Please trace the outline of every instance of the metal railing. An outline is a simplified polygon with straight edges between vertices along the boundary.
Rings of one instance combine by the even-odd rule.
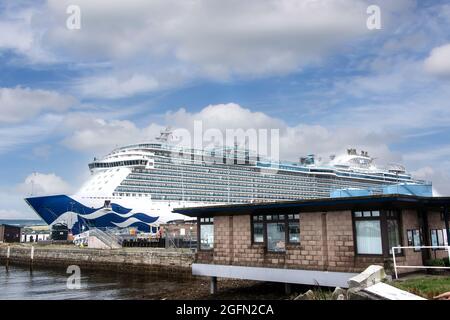
[[[401,268],[418,269],[450,269],[450,267],[440,266],[415,266],[401,265],[397,265],[396,261],[396,257],[395,255],[396,249],[447,249],[449,262],[450,260],[450,246],[448,245],[446,246],[400,246],[392,247],[392,252],[393,262],[394,266],[395,278],[398,279],[398,276],[397,269]]]
[[[174,236],[167,232],[164,236],[166,246],[164,247],[169,248],[188,248],[194,251],[197,247],[197,239],[192,237],[192,235],[177,237]]]
[[[93,228],[89,230],[89,235],[97,237],[98,239],[106,245],[113,249],[114,248],[121,248],[122,246],[120,241],[118,237],[117,237],[111,233],[108,233],[104,231],[97,228]]]

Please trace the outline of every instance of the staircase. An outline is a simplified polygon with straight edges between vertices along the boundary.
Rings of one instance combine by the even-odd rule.
[[[117,249],[122,248],[122,239],[121,239],[112,232],[107,230],[101,230],[97,228],[92,228],[90,229],[89,230],[89,236],[93,236],[100,240],[103,244],[111,249]]]

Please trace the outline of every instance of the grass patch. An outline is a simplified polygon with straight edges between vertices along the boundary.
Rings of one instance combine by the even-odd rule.
[[[392,285],[398,288],[429,299],[432,299],[433,297],[445,292],[450,292],[450,276],[423,276],[415,278],[404,279],[393,282]]]

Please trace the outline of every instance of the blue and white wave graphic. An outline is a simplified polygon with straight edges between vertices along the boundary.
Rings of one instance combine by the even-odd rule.
[[[71,229],[74,234],[78,234],[84,225],[85,229],[91,227],[103,228],[104,227],[117,227],[121,228],[128,227],[136,227],[139,231],[147,232],[151,232],[151,224],[158,220],[159,216],[154,217],[143,213],[131,213],[132,210],[113,203],[107,208],[103,207],[97,208],[90,208],[71,198],[65,195],[58,195],[54,196],[49,196],[28,198],[24,199],[47,224],[51,224],[62,215],[66,213],[76,213],[78,220]]]

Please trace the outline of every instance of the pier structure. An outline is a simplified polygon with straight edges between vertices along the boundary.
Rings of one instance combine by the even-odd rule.
[[[27,266],[31,268],[44,267],[57,267],[66,268],[72,265],[79,266],[82,270],[87,269],[128,273],[143,274],[153,276],[182,279],[192,279],[191,265],[193,261],[194,255],[191,250],[183,249],[143,248],[101,249],[78,248],[72,245],[6,244],[0,244],[0,264],[15,264]]]

